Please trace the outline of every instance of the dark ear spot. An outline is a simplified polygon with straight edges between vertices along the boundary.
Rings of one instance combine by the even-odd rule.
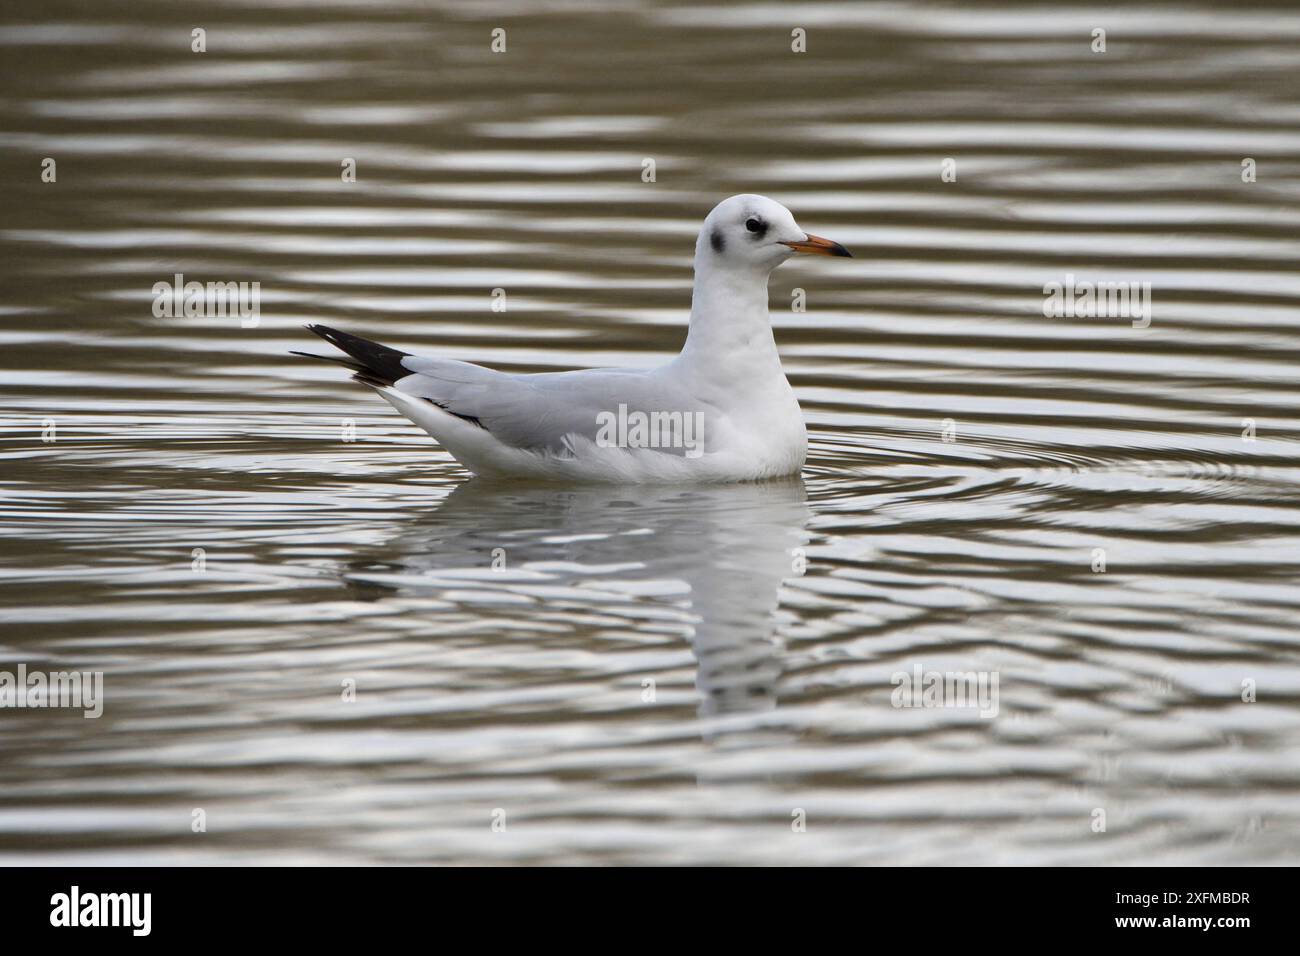
[[[725,247],[725,239],[721,229],[715,228],[710,235],[710,242],[715,253],[721,253]]]

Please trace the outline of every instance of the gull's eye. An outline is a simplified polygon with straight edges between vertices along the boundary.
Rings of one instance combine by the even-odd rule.
[[[760,234],[765,231],[765,226],[761,219],[755,217],[751,217],[746,221],[745,226],[750,233]]]

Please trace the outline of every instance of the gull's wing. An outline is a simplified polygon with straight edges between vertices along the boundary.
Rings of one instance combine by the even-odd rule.
[[[404,358],[403,365],[414,373],[393,383],[398,391],[430,401],[446,411],[486,429],[496,440],[510,447],[562,454],[576,435],[596,441],[603,414],[618,415],[621,404],[630,412],[682,411],[683,396],[654,371],[611,369],[596,369],[557,373],[509,374],[458,361],[416,356]]]
[[[389,388],[425,401],[490,434],[493,439],[506,447],[564,455],[570,448],[574,435],[596,441],[603,414],[618,416],[622,405],[627,413],[689,413],[710,411],[679,387],[665,370],[598,369],[536,374],[510,374],[455,360],[412,355],[329,327],[313,325],[307,328],[347,354],[348,359],[296,353],[338,362],[353,371],[355,380],[379,389]],[[681,454],[682,448],[660,448],[664,453]]]

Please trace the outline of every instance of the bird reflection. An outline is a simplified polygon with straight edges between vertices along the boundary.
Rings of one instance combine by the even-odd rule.
[[[799,575],[809,513],[802,479],[723,486],[563,486],[492,481],[476,478],[459,485],[436,509],[421,516],[385,546],[390,565],[398,564],[398,577],[361,572],[360,579],[407,587],[422,580],[434,582],[450,572],[463,583],[467,572],[491,581],[491,569],[507,563],[510,570],[544,569],[547,583],[611,589],[611,600],[656,601],[689,606],[700,716],[768,710],[776,706],[778,681],[782,670],[775,616],[782,581]]]

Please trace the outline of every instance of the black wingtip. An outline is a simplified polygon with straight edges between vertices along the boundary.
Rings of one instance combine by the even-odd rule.
[[[335,359],[355,372],[355,380],[374,387],[386,387],[412,373],[403,365],[402,359],[410,354],[330,327],[318,324],[308,324],[306,328],[348,355],[352,361]],[[316,358],[326,358],[299,352],[295,354]]]

